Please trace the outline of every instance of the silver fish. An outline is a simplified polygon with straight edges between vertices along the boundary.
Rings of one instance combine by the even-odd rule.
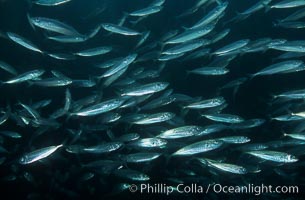
[[[188,156],[200,153],[207,152],[218,148],[224,143],[220,140],[216,140],[212,139],[210,140],[205,140],[188,145],[180,149],[173,154],[175,156]]]
[[[188,125],[190,126],[184,126],[172,129],[165,131],[157,136],[157,137],[165,139],[173,139],[189,137],[199,135],[201,135],[204,130],[204,128],[199,126],[194,126]]]
[[[107,112],[108,112],[115,109],[119,107],[124,103],[125,99],[119,98],[114,98],[116,99],[112,99],[105,101],[102,102],[86,108],[84,108],[77,112],[73,113],[71,113],[72,115],[83,116],[92,116]]]
[[[4,82],[4,83],[9,84],[21,83],[27,81],[35,79],[39,77],[43,74],[44,74],[45,70],[39,69],[35,70],[29,71],[19,75],[18,76],[14,78]]]
[[[75,54],[75,55],[87,57],[101,55],[108,53],[112,50],[112,47],[104,46],[100,47],[98,47],[85,50],[80,51],[76,53]]]
[[[168,87],[169,83],[163,82],[153,82],[155,83],[150,83],[137,86],[132,87],[124,90],[123,91],[121,94],[121,96],[141,96],[149,94],[153,94],[154,93],[159,92],[166,89]]]
[[[141,172],[129,169],[119,169],[114,172],[114,175],[119,177],[127,179],[133,181],[146,181],[150,180],[150,177],[147,175]]]
[[[137,31],[121,26],[120,26],[113,24],[108,23],[104,23],[103,25],[102,23],[102,26],[105,30],[110,32],[119,34],[124,35],[132,36],[136,35],[140,35],[141,33]]]
[[[159,138],[142,138],[144,139],[140,139],[135,141],[129,144],[136,147],[145,148],[161,148],[167,145],[167,141],[163,139]]]
[[[166,50],[161,53],[163,54],[170,55],[175,54],[173,55],[180,54],[181,54],[192,51],[201,47],[208,44],[210,42],[207,40],[195,40],[185,43],[183,43]]]
[[[16,139],[18,139],[22,137],[23,136],[18,133],[14,131],[0,131],[0,134],[5,136],[8,137]]]
[[[83,150],[84,153],[91,153],[98,154],[105,153],[109,153],[113,151],[115,151],[122,147],[123,145],[123,143],[119,142],[108,142],[110,143],[106,143],[94,146],[89,147],[85,147]]]
[[[257,151],[251,151],[245,152],[259,158],[266,160],[283,163],[290,163],[297,162],[298,160],[295,156],[282,152],[274,151],[264,150],[261,150]]]
[[[38,5],[45,6],[55,6],[64,4],[69,2],[72,0],[35,0],[37,1],[33,1],[33,3]]]
[[[305,134],[303,133],[296,133],[288,134],[284,133],[284,137],[285,136],[296,139],[301,140],[305,140]]]
[[[136,163],[149,162],[156,159],[162,155],[159,153],[135,153],[133,154],[129,154],[124,157],[124,160],[129,163]]]
[[[26,154],[20,158],[19,163],[25,165],[25,164],[29,164],[37,161],[47,157],[54,153],[56,150],[63,146],[62,143],[61,145],[55,146],[51,146],[35,150],[36,151],[31,152]]]
[[[230,53],[233,52],[237,51],[246,46],[250,41],[249,39],[241,39],[243,40],[239,40],[230,44],[219,49],[214,52],[213,54],[218,55],[225,55]]]
[[[228,2],[224,2],[222,3],[213,9],[205,16],[201,19],[194,25],[189,29],[194,29],[200,27],[202,27],[208,24],[209,24],[214,21],[222,15],[228,6]]]
[[[224,142],[224,143],[233,144],[241,144],[245,143],[250,142],[250,138],[249,138],[245,136],[226,136],[228,137],[217,138],[220,140]]]
[[[305,5],[305,2],[302,0],[284,0],[282,1],[277,3],[270,6],[270,8],[293,8],[303,6]]]
[[[232,123],[240,123],[244,121],[244,119],[236,115],[226,114],[203,114],[205,115],[201,115],[211,120],[219,122]]]
[[[40,28],[57,33],[58,33],[69,36],[80,36],[82,35],[71,26],[57,20],[43,17],[29,17],[29,20],[31,24]]]
[[[244,167],[232,164],[222,163],[214,160],[203,158],[205,159],[198,158],[198,159],[201,163],[205,164],[207,163],[208,165],[213,167],[219,170],[226,172],[228,172],[236,174],[246,174],[247,172],[246,168],[244,168]]]
[[[200,67],[202,68],[197,68],[193,70],[189,71],[187,71],[187,73],[191,73],[201,75],[224,75],[230,72],[230,70],[226,68],[220,67]]]
[[[72,80],[68,79],[63,79],[55,77],[55,78],[42,79],[42,80],[33,81],[33,84],[40,86],[47,87],[57,87],[70,85],[72,82]]]
[[[186,106],[184,106],[184,108],[193,109],[201,109],[214,107],[219,106],[225,103],[225,99],[222,97],[215,97],[217,98],[208,99],[195,102],[192,103]]]
[[[206,25],[208,26],[197,28],[199,29],[194,29],[188,30],[172,38],[165,42],[167,44],[172,44],[183,43],[192,40],[197,39],[206,35],[211,32],[214,28],[214,25]]]
[[[0,68],[8,72],[13,75],[17,75],[17,73],[16,69],[15,69],[10,65],[2,61],[0,61]]]
[[[43,54],[44,52],[41,50],[34,44],[30,41],[26,39],[21,36],[11,32],[8,32],[7,35],[11,40],[20,45],[24,47],[33,51],[35,51]]]
[[[161,6],[151,6],[149,7],[135,11],[130,13],[129,15],[132,16],[142,17],[150,15],[161,11],[163,7]]]
[[[274,49],[282,51],[293,52],[301,53],[305,53],[305,42],[304,40],[301,40],[297,41],[287,41],[284,43],[272,45],[269,45],[270,50],[271,49]]]
[[[166,112],[160,112],[162,113],[157,113],[148,115],[143,118],[133,122],[135,124],[144,125],[158,123],[170,120],[175,117],[175,115],[174,113]]]
[[[267,75],[279,74],[284,73],[297,71],[301,68],[300,67],[304,66],[304,65],[303,61],[299,60],[288,60],[290,61],[285,61],[271,65],[263,69],[256,73],[251,76],[252,78],[256,76]]]
[[[115,64],[108,70],[99,77],[102,78],[103,78],[111,76],[116,73],[117,73],[125,68],[127,69],[128,66],[133,62],[134,62],[137,57],[137,54],[135,53],[133,54],[131,54],[124,58],[119,62],[118,62]]]
[[[63,35],[59,35],[57,36],[49,36],[47,37],[48,39],[56,41],[62,43],[80,43],[84,42],[88,40],[88,37],[82,36],[75,36]]]

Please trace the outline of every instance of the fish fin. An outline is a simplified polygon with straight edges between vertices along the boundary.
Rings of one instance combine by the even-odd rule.
[[[84,36],[86,39],[92,38],[98,34],[101,29],[101,25],[97,25],[91,32],[88,32],[90,33]]]
[[[26,14],[27,18],[27,19],[31,27],[34,31],[36,31],[36,27],[34,25],[31,20],[31,17],[29,13]]]
[[[182,29],[186,31],[187,30],[192,29],[189,27],[182,26]]]
[[[114,141],[115,139],[115,137],[112,131],[108,129],[107,129],[106,133],[108,137],[109,137],[111,141]]]
[[[187,70],[186,73],[186,77],[187,79],[189,75],[193,73],[192,72],[191,70]]]
[[[219,5],[221,5],[223,3],[222,0],[215,0],[215,2]]]
[[[248,74],[247,76],[249,81],[253,79],[255,76],[256,78],[256,74]]]
[[[265,13],[269,12],[272,8],[271,7],[270,5],[264,4],[265,8]]]
[[[238,93],[239,87],[240,86],[235,86],[237,87],[234,87],[232,94],[233,101],[235,102],[237,93]]]

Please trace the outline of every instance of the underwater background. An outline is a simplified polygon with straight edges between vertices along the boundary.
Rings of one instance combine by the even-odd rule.
[[[82,87],[71,85],[48,87],[35,85],[35,79],[17,84],[4,83],[15,76],[0,69],[1,84],[0,107],[1,115],[10,113],[7,119],[0,126],[0,131],[15,131],[23,137],[16,139],[0,134],[0,146],[6,150],[0,151],[0,159],[6,158],[0,165],[0,192],[16,199],[125,199],[133,198],[148,199],[154,195],[159,199],[234,199],[238,198],[253,199],[298,199],[304,192],[304,140],[287,137],[283,133],[303,132],[302,119],[281,121],[272,118],[279,116],[304,111],[304,98],[278,100],[273,96],[289,91],[305,89],[305,72],[301,70],[291,73],[281,73],[265,76],[249,77],[266,67],[284,61],[277,58],[285,52],[263,47],[261,51],[248,53],[241,50],[234,53],[232,59],[226,67],[230,72],[223,75],[203,75],[195,74],[189,71],[205,66],[221,56],[213,54],[214,51],[241,39],[257,40],[262,38],[281,39],[304,42],[305,28],[283,28],[273,24],[302,8],[269,9],[269,6],[281,1],[272,1],[256,12],[251,13],[244,19],[229,21],[260,1],[254,0],[246,1],[228,0],[228,7],[223,11],[224,15],[216,19],[214,30],[201,38],[209,40],[215,35],[226,29],[230,29],[229,34],[219,41],[201,48],[210,48],[209,53],[194,59],[185,59],[188,55],[198,50],[192,50],[177,59],[162,61],[158,60],[168,45],[161,39],[171,31],[176,30],[181,34],[224,1],[208,1],[195,12],[183,17],[177,17],[199,2],[198,0],[166,0],[159,12],[147,16],[137,22],[138,17],[128,16],[122,26],[143,33],[150,30],[150,34],[140,47],[135,47],[142,35],[131,36],[109,32],[101,27],[95,36],[85,41],[77,43],[62,43],[48,39],[48,35],[55,35],[50,31],[31,26],[27,15],[55,19],[70,25],[80,33],[87,34],[102,23],[118,24],[125,14],[150,6],[154,1],[124,0],[74,0],[55,6],[42,6],[29,1],[17,0],[0,1],[0,60],[14,67],[19,75],[34,69],[42,69],[46,71],[44,77],[51,76],[51,70],[59,71],[72,80],[94,80],[94,86]],[[72,104],[77,100],[94,95],[99,96],[91,105],[113,98],[120,97],[126,88],[132,88],[132,84],[141,85],[156,82],[170,83],[166,89],[172,89],[174,94],[182,94],[187,96],[186,100],[181,100],[148,110],[141,110],[142,106],[162,95],[157,92],[142,102],[133,104],[127,109],[118,107],[114,111],[120,114],[121,118],[111,123],[102,123],[98,115],[86,117],[75,116],[78,110],[71,109],[59,117],[53,119],[50,115],[64,106],[68,88],[72,97]],[[91,146],[120,140],[114,139],[129,133],[138,133],[140,138],[154,138],[162,132],[166,130],[187,125],[195,125],[203,127],[215,124],[223,124],[228,127],[218,132],[197,137],[168,140],[166,146],[151,149],[134,147],[132,141],[122,142],[122,147],[115,151],[101,154],[72,153],[66,150],[72,145]],[[207,194],[149,194],[129,191],[128,184],[156,184],[176,185],[181,182],[189,185],[196,183],[205,187],[210,183],[226,185],[294,185],[299,187],[299,194],[218,194],[211,192]],[[265,144],[267,150],[286,153],[296,156],[298,161],[293,163],[275,162],[255,157],[240,149],[244,144],[223,144],[220,148],[207,152],[186,156],[171,156],[174,152],[193,143],[209,139],[214,140],[229,136],[246,136],[251,140],[248,144]],[[118,57],[125,57],[133,53],[137,53],[137,59],[130,65],[125,73],[109,86],[104,85],[104,79],[99,77],[108,69],[98,68],[96,65]],[[201,115],[221,112],[239,116],[246,120],[261,119],[265,122],[256,127],[236,128],[230,123],[215,122]],[[53,100],[50,104],[37,110],[44,119],[50,119],[56,125],[40,122],[20,125],[16,116],[25,116],[32,120],[19,103],[30,105],[46,99]],[[166,122],[144,125],[135,124],[133,120],[125,117],[143,113],[148,114],[166,112],[175,113],[175,118]],[[58,144],[64,144],[54,154],[37,162],[23,165],[19,161],[22,156],[37,149]],[[69,54],[99,46],[112,46],[111,52],[101,55],[84,57],[76,56],[71,59],[58,59],[48,56],[50,52],[65,53]],[[210,99],[221,96],[225,99],[227,106],[219,111],[204,109],[197,110],[185,109],[187,105],[198,100]],[[244,174],[229,173],[198,162],[196,158],[207,158],[246,167],[248,173]],[[138,152],[159,153],[157,159],[142,163],[125,163],[124,155]],[[42,54],[23,47],[6,36],[8,32],[15,33],[32,42],[45,52]],[[149,180],[139,181],[129,177],[117,175],[115,170],[129,169],[149,175]],[[155,70],[157,75],[152,78],[148,76],[138,80],[130,74],[136,71]],[[91,168],[84,165],[97,160],[109,160],[122,163],[114,166],[106,164]],[[244,77],[248,79],[236,87],[225,89],[220,88],[231,81]],[[134,79],[135,83],[119,85],[113,84],[127,78]],[[304,61],[304,54],[297,57],[288,59]],[[141,61],[136,60],[148,53],[152,53]],[[81,135],[76,139],[77,131],[82,131]],[[139,98],[131,96],[129,100]],[[127,184],[125,189],[121,184]]]

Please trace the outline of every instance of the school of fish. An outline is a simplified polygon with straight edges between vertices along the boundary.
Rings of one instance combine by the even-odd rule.
[[[173,9],[174,3],[169,0],[149,0],[117,10],[109,10],[108,5],[115,2],[120,6],[120,1],[98,1],[96,8],[83,18],[88,30],[80,29],[75,22],[56,16],[56,9],[70,9],[78,4],[78,0],[35,0],[26,2],[28,7],[22,22],[31,30],[30,34],[20,31],[0,29],[0,42],[6,45],[5,50],[11,54],[15,51],[24,56],[23,66],[14,66],[7,58],[0,55],[2,101],[0,107],[0,172],[0,183],[25,187],[24,199],[70,199],[112,197],[129,192],[129,185],[145,183],[165,183],[169,185],[196,183],[203,185],[226,182],[236,186],[264,182],[270,176],[276,177],[288,184],[304,185],[305,179],[300,171],[304,169],[305,125],[305,92],[304,75],[305,38],[295,36],[293,40],[280,33],[284,30],[297,34],[305,29],[305,0],[258,0],[249,2],[250,7],[236,8],[233,0],[191,0],[180,10]],[[265,104],[264,115],[247,115],[234,108],[246,106],[259,110],[256,105],[238,100],[242,88],[259,81],[262,85],[256,90],[264,95],[256,97]],[[257,16],[272,18],[272,23],[263,25],[275,30],[278,36],[262,37],[247,36],[247,32],[256,30],[238,30],[238,24],[253,24]],[[193,80],[201,80],[196,88],[202,95],[179,91],[175,81],[176,72],[182,73],[183,80],[177,80],[183,85],[191,85]],[[275,90],[265,95],[263,85],[265,80],[279,80]],[[6,96],[6,92],[18,87],[22,94],[16,94],[14,103]],[[165,22],[170,18],[171,27],[158,20],[159,29],[149,23],[157,17]],[[238,77],[230,75],[241,62],[243,68]],[[106,11],[120,14],[120,18],[102,16]],[[258,63],[247,62],[247,56],[254,56]],[[34,61],[38,58],[35,66],[27,65],[27,59]],[[281,11],[285,14],[280,18],[272,14]],[[287,87],[285,76],[293,78]],[[208,86],[212,92],[208,94],[203,88]],[[266,199],[277,196],[273,194],[266,194]],[[236,32],[241,33],[241,38],[233,37]],[[55,11],[42,15],[45,9]],[[214,83],[225,83],[213,88]],[[210,198],[217,199],[214,193]]]

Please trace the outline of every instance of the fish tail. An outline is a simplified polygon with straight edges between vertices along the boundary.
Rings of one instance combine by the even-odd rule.
[[[26,14],[27,18],[27,19],[31,27],[35,32],[36,28],[32,22],[31,17],[29,13]]]
[[[270,5],[265,4],[264,7],[265,5],[265,13],[269,12],[272,8]]]

